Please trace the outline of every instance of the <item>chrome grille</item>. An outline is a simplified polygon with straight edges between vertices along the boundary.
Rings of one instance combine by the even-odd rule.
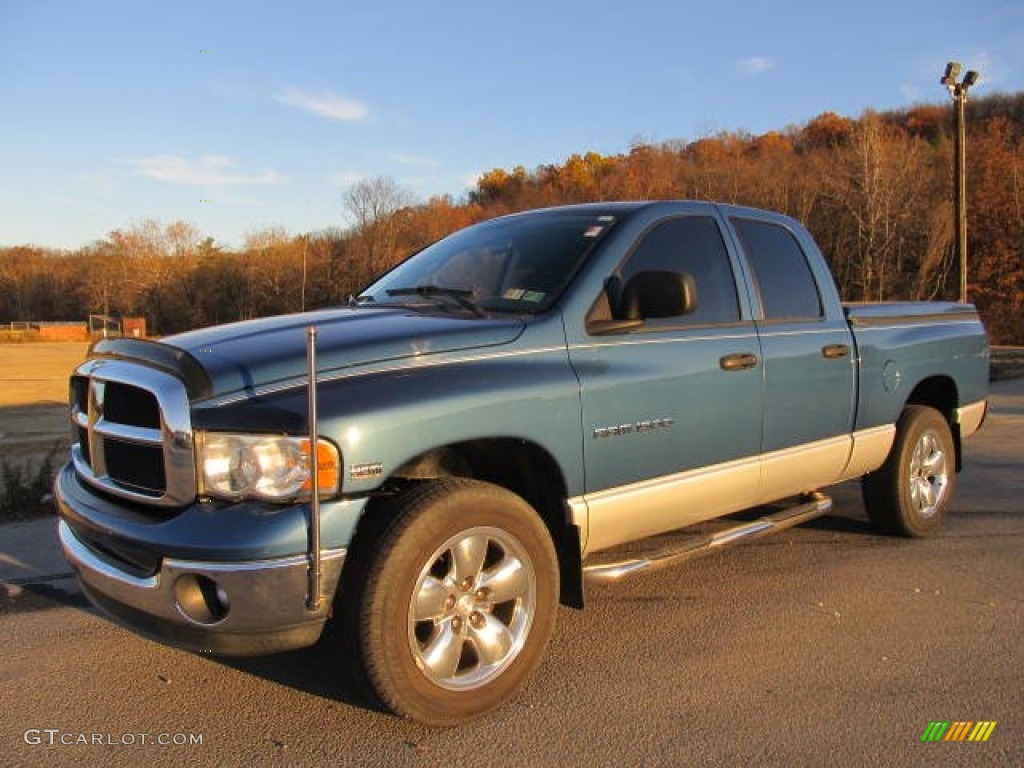
[[[197,493],[188,397],[183,382],[171,374],[138,364],[101,358],[87,361],[77,369],[71,380],[72,459],[79,476],[94,487],[123,498],[152,505],[170,507],[190,503]]]

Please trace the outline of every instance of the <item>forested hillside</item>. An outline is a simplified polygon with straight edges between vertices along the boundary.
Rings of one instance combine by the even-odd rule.
[[[957,285],[952,208],[952,109],[947,105],[931,105],[890,113],[867,112],[855,120],[826,112],[804,125],[761,135],[724,133],[692,141],[638,142],[626,153],[607,157],[591,152],[571,156],[559,165],[491,170],[462,201],[439,197],[419,204],[388,178],[358,182],[338,203],[340,222],[347,211],[351,228],[295,235],[276,228],[253,232],[240,250],[225,249],[186,222],[140,221],[70,253],[25,246],[0,249],[0,320],[79,320],[91,313],[146,316],[151,332],[164,334],[204,325],[339,303],[408,253],[466,224],[513,211],[556,204],[601,200],[679,198],[706,199],[765,207],[793,215],[808,224],[829,259],[846,300],[954,299]],[[1024,94],[988,96],[968,104],[969,296],[982,312],[994,342],[1024,344]]]

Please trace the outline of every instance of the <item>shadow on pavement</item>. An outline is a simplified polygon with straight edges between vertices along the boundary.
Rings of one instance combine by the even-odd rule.
[[[52,583],[36,582],[20,585],[12,583],[0,584],[0,615],[15,613],[36,612],[62,607],[70,607],[91,610],[91,606],[71,580],[66,578]]]
[[[313,647],[262,657],[205,657],[230,668],[310,694],[376,713],[385,712],[366,689],[356,672],[354,661],[347,655],[335,620],[327,624],[318,643]]]

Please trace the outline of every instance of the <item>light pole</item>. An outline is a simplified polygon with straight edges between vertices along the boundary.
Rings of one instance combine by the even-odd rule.
[[[960,83],[956,82],[961,70],[961,64],[957,62],[949,62],[940,81],[948,90],[955,106],[955,138],[954,149],[955,153],[954,176],[954,214],[959,266],[959,302],[967,302],[967,230],[966,207],[966,145],[965,112],[968,90],[980,79],[977,71],[969,70]]]

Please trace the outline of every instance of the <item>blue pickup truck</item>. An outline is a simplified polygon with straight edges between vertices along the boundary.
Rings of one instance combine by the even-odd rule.
[[[699,202],[635,202],[570,206],[510,215],[464,229],[412,256],[343,307],[197,330],[161,340],[113,339],[98,342],[70,380],[71,458],[56,480],[60,540],[87,596],[114,619],[142,634],[192,650],[222,654],[264,654],[315,644],[329,618],[339,626],[321,641],[346,654],[379,702],[392,711],[433,725],[453,725],[501,706],[523,686],[542,659],[560,602],[582,608],[586,581],[613,581],[808,520],[831,507],[823,488],[860,476],[867,515],[882,532],[923,537],[939,529],[961,465],[964,439],[980,427],[986,414],[989,346],[974,307],[955,303],[842,304],[821,252],[798,221],[761,210]],[[717,518],[725,518],[666,549],[618,546]],[[735,513],[761,507],[761,517]]]

